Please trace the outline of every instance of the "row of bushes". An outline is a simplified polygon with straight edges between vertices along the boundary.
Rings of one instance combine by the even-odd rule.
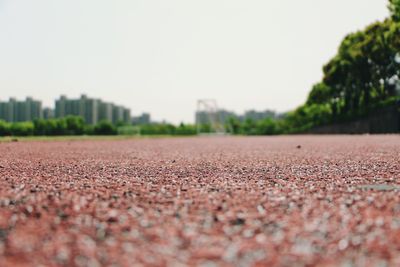
[[[181,123],[180,125],[176,126],[172,124],[167,123],[163,123],[161,124],[152,124],[142,125],[140,128],[140,134],[145,135],[193,135],[197,134],[197,129],[195,125]]]
[[[64,118],[47,120],[39,119],[32,122],[24,122],[8,123],[0,120],[0,136],[50,136],[73,135],[182,135],[195,135],[198,129],[195,125],[185,124],[176,125],[165,123],[135,126],[119,124],[115,125],[107,121],[102,121],[95,125],[86,125],[82,117],[69,116]],[[362,117],[365,117],[382,107],[395,105],[399,106],[400,101],[399,97],[394,97],[383,101],[367,110],[351,114],[338,114],[334,116],[330,105],[324,104],[314,104],[304,105],[289,113],[279,119],[269,118],[262,120],[254,120],[248,119],[242,122],[236,118],[230,118],[225,125],[226,131],[233,134],[246,135],[271,135],[288,134],[306,132],[314,127],[334,123],[343,122]],[[203,133],[212,132],[210,125],[202,125],[200,131]]]
[[[102,121],[95,125],[94,126],[85,124],[83,118],[75,116],[68,116],[64,118],[44,120],[45,119],[38,119],[31,122],[20,122],[10,123],[0,120],[0,136],[50,136],[73,135],[113,135],[117,134],[117,126],[107,121]]]
[[[347,35],[340,45],[337,53],[323,68],[323,79],[313,87],[308,96],[306,103],[279,119],[267,119],[259,121],[247,120],[243,122],[232,118],[227,122],[227,129],[236,134],[255,135],[265,135],[286,134],[306,132],[317,126],[340,123],[367,117],[382,108],[392,106],[400,106],[400,0],[389,0],[390,17],[381,22],[377,22],[370,25],[363,30]]]
[[[20,122],[10,123],[0,120],[0,136],[55,136],[78,135],[160,135],[194,135],[198,132],[196,126],[182,123],[177,126],[168,123],[150,124],[136,126],[121,124],[114,125],[110,122],[106,121],[102,121],[95,125],[87,125],[82,117],[74,116],[68,116],[64,118],[52,119],[38,119],[31,122]],[[204,125],[202,131],[210,131],[210,126]]]
[[[326,104],[314,104],[304,105],[291,112],[286,113],[281,119],[269,118],[262,120],[254,120],[248,119],[243,122],[235,118],[230,118],[226,124],[226,130],[234,134],[249,135],[268,135],[291,134],[307,132],[316,127],[331,124],[343,123],[367,117],[377,112],[383,108],[395,106],[398,107],[398,112],[400,112],[400,96],[396,97],[392,97],[366,108],[344,114],[334,114],[330,105]]]
[[[177,135],[179,136],[196,135],[198,130],[195,125],[181,123],[177,126],[167,123],[158,123],[134,126],[121,124],[114,125],[107,121],[102,121],[95,125],[86,125],[82,117],[69,116],[64,118],[46,120],[42,119],[35,120],[32,122],[23,122],[9,123],[0,120],[0,136],[51,136],[74,135]],[[315,127],[335,123],[345,122],[368,116],[385,106],[400,106],[400,97],[393,97],[372,106],[367,109],[351,113],[334,115],[331,106],[327,104],[312,104],[304,105],[291,112],[286,113],[282,118],[268,118],[261,120],[256,120],[248,119],[244,121],[232,117],[225,124],[226,131],[233,134],[244,135],[270,135],[289,134],[306,132]],[[208,133],[214,131],[210,125],[201,125],[200,133]]]
[[[341,123],[369,116],[381,108],[391,106],[398,105],[400,97],[400,0],[389,0],[389,8],[391,16],[383,21],[374,23],[359,31],[347,35],[340,45],[336,55],[323,67],[323,79],[314,85],[305,104],[288,114],[287,119],[292,131],[297,132],[319,126],[334,123]]]

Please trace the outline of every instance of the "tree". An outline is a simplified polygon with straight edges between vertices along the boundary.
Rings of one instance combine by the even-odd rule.
[[[238,118],[234,117],[229,117],[226,128],[234,134],[239,134],[241,130],[241,123]]]
[[[391,13],[392,19],[395,21],[400,21],[400,0],[389,0],[389,9]]]
[[[308,96],[307,103],[308,105],[315,104],[321,104],[330,102],[330,101],[332,97],[332,89],[324,83],[322,82],[313,86],[312,90],[311,91]]]
[[[394,80],[398,80],[400,73],[399,62],[395,59],[399,57],[400,47],[400,24],[388,19],[383,22],[378,22],[368,26],[365,30],[350,34],[345,38],[339,48],[338,53],[324,68],[324,76],[323,83],[331,88],[330,97],[336,103],[340,103],[339,109],[341,114],[357,114],[372,107],[378,103],[396,95]],[[308,98],[314,99],[316,91],[313,90]]]
[[[10,124],[2,120],[0,120],[0,136],[6,136],[11,134],[10,129]]]
[[[281,132],[279,128],[278,121],[272,118],[267,118],[263,120],[262,120],[257,123],[257,134],[262,135],[273,135],[280,134]]]
[[[197,132],[196,126],[182,123],[177,127],[175,129],[174,134],[177,135],[195,135]]]
[[[13,136],[30,136],[34,134],[34,126],[32,122],[16,122],[11,124],[10,131]]]
[[[116,135],[117,133],[117,131],[113,124],[111,122],[104,120],[95,125],[94,130],[94,134],[99,135]]]
[[[79,116],[68,116],[65,118],[66,124],[66,130],[67,130],[66,134],[69,135],[81,135],[84,133],[85,129],[85,123],[83,118]]]

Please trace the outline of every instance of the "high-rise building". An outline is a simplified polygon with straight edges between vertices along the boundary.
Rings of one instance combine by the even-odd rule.
[[[60,99],[56,100],[55,107],[55,117],[60,118],[70,115],[76,116],[80,116],[84,119],[86,123],[91,124],[96,124],[98,121],[98,104],[99,100],[95,99],[88,98],[86,95],[82,95],[79,99],[69,99],[65,96],[61,96]]]
[[[119,106],[113,105],[113,115],[112,120],[113,124],[115,124],[119,122],[123,122],[124,114],[124,108],[121,106]]]
[[[55,110],[48,108],[43,109],[41,101],[38,101],[28,96],[25,101],[18,101],[14,98],[11,98],[7,101],[0,101],[0,120],[4,120],[8,122],[14,122],[31,121],[38,118],[43,118],[47,119],[54,118],[61,118],[69,115],[80,116],[89,124],[95,124],[102,120],[106,120],[113,123],[121,122],[130,123],[131,119],[130,110],[122,106],[116,105],[112,103],[104,102],[99,99],[89,98],[85,95],[83,95],[77,99],[69,99],[63,95],[55,101]]]
[[[98,99],[89,98],[85,95],[83,95],[78,99],[69,99],[65,96],[61,96],[60,99],[56,100],[56,104],[55,115],[57,118],[64,117],[68,115],[80,116],[84,118],[85,122],[89,124],[95,124],[103,120],[109,121],[113,123],[116,123],[120,121],[129,122],[130,120],[130,110],[123,107],[112,104],[113,103],[104,102]]]
[[[54,110],[55,109],[48,108],[44,108],[43,111],[43,119],[51,119],[55,117]]]
[[[66,111],[66,107],[67,97],[63,95],[62,95],[59,100],[56,100],[55,103],[55,117],[59,118],[64,117],[67,115]]]
[[[124,108],[123,115],[123,119],[124,123],[130,124],[131,122],[131,113],[130,109],[126,108]]]
[[[255,121],[261,120],[269,118],[276,118],[280,115],[271,110],[267,110],[261,111],[251,110],[247,111],[243,114],[237,114],[233,112],[222,109],[218,110],[218,111],[211,114],[212,116],[217,117],[224,123],[228,122],[230,118],[234,118],[239,120],[243,122],[249,119]],[[203,111],[200,111],[196,112],[195,117],[196,124],[209,124],[211,123],[210,118],[210,114],[206,114],[208,113]]]
[[[30,121],[35,119],[42,118],[43,114],[42,105],[41,101],[37,101],[30,97],[27,97],[25,101],[18,101],[14,98],[10,98],[8,102],[0,102],[0,119],[10,122],[17,122]]]
[[[86,99],[85,102],[84,113],[85,111],[84,115],[86,122],[90,124],[97,124],[99,120],[99,108],[100,100],[96,99]]]
[[[113,118],[113,104],[111,103],[104,102],[100,101],[99,108],[99,121],[107,121],[112,122]]]
[[[9,122],[13,122],[14,120],[14,103],[16,102],[14,98],[9,98],[11,99],[7,102],[0,102],[0,119]]]
[[[142,114],[138,116],[132,117],[132,124],[137,125],[150,124],[151,122],[151,117],[149,113],[142,113]]]

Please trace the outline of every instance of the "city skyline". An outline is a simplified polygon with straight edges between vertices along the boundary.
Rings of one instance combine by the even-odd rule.
[[[384,19],[388,14],[385,1],[341,0],[331,2],[310,0],[294,2],[289,0],[277,1],[178,1],[120,1],[116,2],[88,0],[84,1],[20,1],[0,0],[0,58],[0,89],[10,95],[20,98],[30,95],[43,101],[44,106],[49,106],[55,96],[64,94],[74,98],[83,93],[119,103],[130,108],[133,115],[148,111],[157,122],[164,119],[174,123],[193,122],[197,99],[209,98],[216,99],[220,107],[241,113],[248,109],[271,109],[281,112],[291,110],[303,103],[313,84],[319,81],[322,75],[322,67],[336,52],[339,44],[346,34],[361,29],[372,22]],[[356,16],[361,10],[363,15]]]
[[[32,121],[36,119],[41,119],[62,118],[70,115],[82,117],[86,123],[93,125],[105,120],[116,124],[120,122],[131,124],[132,122],[132,118],[130,109],[99,98],[92,98],[82,93],[79,98],[69,98],[64,95],[62,95],[54,100],[54,105],[50,107],[42,105],[42,101],[29,96],[27,96],[23,101],[11,96],[8,100],[0,100],[0,120],[4,120],[8,122],[17,122]]]
[[[5,120],[11,122],[31,121],[37,118],[47,119],[64,117],[68,115],[74,115],[83,117],[88,124],[95,124],[102,120],[106,120],[115,123],[120,120],[134,124],[161,123],[171,123],[165,120],[157,121],[151,121],[151,114],[147,112],[143,112],[139,114],[131,114],[130,109],[108,101],[98,98],[82,94],[77,98],[71,98],[65,95],[61,95],[54,99],[54,105],[44,106],[41,100],[30,96],[23,98],[10,97],[5,99],[0,98],[0,120]],[[226,122],[231,116],[240,120],[244,120],[247,118],[258,120],[265,118],[273,118],[280,117],[282,114],[270,109],[261,110],[247,109],[242,113],[238,113],[229,109],[221,108],[216,113],[221,115],[221,120]],[[8,118],[4,114],[3,105],[14,102],[20,104],[32,103],[35,110],[33,116],[27,114],[22,120],[18,114],[17,119],[13,119],[14,113]],[[204,117],[206,111],[197,109],[194,113],[195,120],[194,121],[195,125],[199,122],[199,114],[201,118],[200,123],[208,123]],[[92,110],[98,107],[99,111],[90,111],[88,115],[84,110],[79,110],[78,106],[83,104],[82,101],[86,102],[90,105]],[[122,110],[120,115],[113,114],[113,106]],[[16,110],[15,113],[20,113],[20,110]],[[71,103],[66,105],[66,101]],[[107,104],[109,108],[105,107]]]

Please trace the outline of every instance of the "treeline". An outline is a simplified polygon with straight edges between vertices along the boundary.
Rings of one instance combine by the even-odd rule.
[[[389,7],[392,16],[381,22],[377,22],[368,26],[363,30],[347,35],[339,46],[337,55],[328,62],[323,68],[324,75],[322,81],[314,85],[305,103],[293,111],[287,113],[280,119],[267,119],[259,121],[247,120],[243,122],[232,118],[228,121],[227,126],[233,133],[250,135],[285,134],[305,132],[317,126],[344,122],[366,117],[380,109],[387,106],[399,105],[400,99],[400,0],[389,0]]]
[[[311,106],[310,110],[307,110],[307,116],[302,117],[303,121],[301,121],[297,114],[291,115],[287,114],[282,118],[268,118],[261,120],[256,120],[248,119],[244,121],[239,120],[234,118],[230,118],[225,127],[227,131],[234,134],[245,135],[275,135],[288,134],[299,133],[304,132],[313,127],[317,125],[321,125],[326,122],[328,117],[324,117],[320,109],[315,109]]]
[[[400,90],[400,0],[391,0],[388,5],[392,16],[381,22],[377,22],[367,26],[364,30],[349,34],[344,39],[339,47],[337,55],[328,62],[323,68],[324,78],[313,87],[305,104],[286,115],[285,122],[292,131],[303,131],[319,125],[344,122],[366,116],[383,107],[393,105],[400,100],[399,94]]]
[[[197,134],[197,129],[195,125],[185,124],[182,123],[177,126],[167,123],[156,123],[137,126],[128,125],[121,122],[115,125],[108,121],[102,121],[95,125],[90,125],[86,124],[83,118],[78,116],[68,116],[64,118],[52,119],[37,119],[31,122],[20,122],[10,123],[0,120],[0,136],[59,136],[82,135],[193,135]],[[204,126],[204,131],[210,131],[209,126]]]
[[[149,124],[141,125],[140,128],[140,134],[143,135],[196,135],[197,133],[197,129],[195,125],[181,123],[180,125],[176,126],[172,124],[166,123],[157,123],[155,124]]]
[[[64,118],[43,120],[45,119],[37,119],[31,122],[18,122],[10,123],[0,120],[0,136],[51,136],[74,135],[113,135],[117,134],[117,126],[112,124],[111,122],[105,121],[100,122],[94,126],[85,124],[83,117],[73,116],[68,116]]]

